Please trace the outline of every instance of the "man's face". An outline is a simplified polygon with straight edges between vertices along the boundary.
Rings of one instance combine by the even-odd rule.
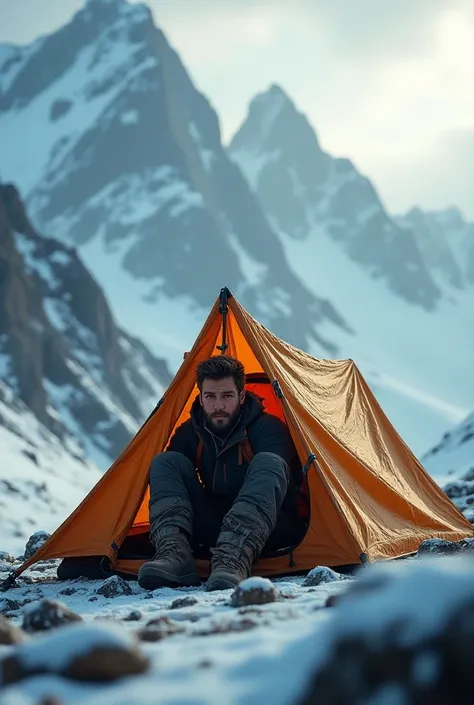
[[[206,422],[211,431],[221,434],[230,431],[240,412],[240,407],[243,403],[245,398],[245,389],[239,394],[235,383],[231,376],[220,380],[204,379],[200,398]]]

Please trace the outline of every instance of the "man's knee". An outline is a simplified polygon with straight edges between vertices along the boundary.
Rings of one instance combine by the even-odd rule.
[[[264,470],[268,475],[268,479],[272,478],[277,482],[286,484],[289,482],[290,472],[288,465],[282,457],[274,453],[268,452],[260,452],[254,456],[249,466],[247,473],[248,476],[258,472],[260,475]]]
[[[190,460],[183,454],[175,451],[168,451],[160,453],[153,458],[150,468],[150,484],[157,478],[161,478],[165,474],[168,478],[171,473],[176,473],[184,477],[188,473],[194,474],[194,467]]]

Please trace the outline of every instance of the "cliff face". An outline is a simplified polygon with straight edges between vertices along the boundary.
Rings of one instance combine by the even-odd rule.
[[[127,335],[117,327],[101,288],[84,265],[74,248],[38,234],[30,223],[17,190],[13,185],[0,185],[0,333],[1,377],[44,425],[61,437],[72,432],[92,453],[99,452],[103,457],[103,464],[116,457],[152,408],[170,379],[166,364],[154,357],[141,342]]]

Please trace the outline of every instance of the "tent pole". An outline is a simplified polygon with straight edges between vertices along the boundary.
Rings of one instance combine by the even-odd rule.
[[[227,342],[227,326],[228,304],[228,298],[232,296],[232,295],[226,286],[220,290],[220,299],[219,312],[222,316],[222,338],[221,345],[215,347],[222,352],[220,353],[224,355],[228,347]]]

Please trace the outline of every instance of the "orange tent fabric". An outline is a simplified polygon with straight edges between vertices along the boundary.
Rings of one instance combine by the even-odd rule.
[[[455,540],[474,535],[473,527],[427,473],[390,424],[353,360],[319,360],[281,340],[254,319],[229,292],[225,325],[226,353],[240,359],[249,373],[263,373],[281,389],[280,403],[303,466],[310,460],[307,477],[310,499],[310,523],[305,537],[291,555],[262,559],[255,564],[253,573],[268,576],[306,570],[318,565],[334,566],[401,557],[414,552],[422,541],[428,538]],[[220,354],[218,347],[222,340],[224,319],[217,299],[191,351],[187,354],[159,406],[110,468],[77,508],[34,555],[19,568],[18,574],[34,562],[47,558],[103,555],[110,559],[113,570],[136,574],[142,561],[118,559],[118,550],[127,535],[148,529],[148,472],[152,458],[166,447],[175,428],[186,419],[196,394],[195,373],[197,364],[208,357]],[[208,564],[197,562],[203,578],[207,573]]]

